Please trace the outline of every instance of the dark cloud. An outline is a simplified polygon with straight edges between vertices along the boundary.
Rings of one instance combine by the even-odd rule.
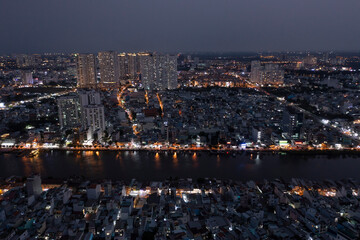
[[[137,51],[146,50],[169,51],[247,51],[270,50],[359,50],[360,37],[359,18],[360,0],[348,0],[344,1],[336,0],[0,0],[0,53],[41,52],[95,52],[101,50],[112,49],[120,51]]]

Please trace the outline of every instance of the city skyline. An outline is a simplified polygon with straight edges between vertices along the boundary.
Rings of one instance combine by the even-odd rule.
[[[0,32],[6,33],[6,37],[0,39],[0,54],[22,53],[57,52],[95,52],[113,49],[113,50],[130,52],[147,51],[176,52],[191,51],[213,52],[246,51],[293,51],[298,50],[359,51],[360,33],[357,29],[356,23],[360,21],[360,17],[357,13],[360,3],[353,0],[340,4],[334,0],[329,0],[292,2],[279,0],[269,2],[259,1],[207,1],[203,0],[171,2],[167,1],[138,1],[134,2],[110,0],[104,3],[79,1],[49,2],[42,0],[29,1],[20,5],[14,2],[5,2],[0,10],[3,19],[0,28]]]
[[[217,240],[263,240],[267,239],[348,240],[360,239],[360,33],[358,29],[360,1],[318,0],[314,1],[264,0],[62,0],[0,1],[0,160],[0,239],[13,240],[33,239],[120,240],[210,239]]]

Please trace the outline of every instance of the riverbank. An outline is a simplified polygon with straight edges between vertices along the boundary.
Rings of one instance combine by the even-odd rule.
[[[344,149],[322,149],[324,150],[316,149],[310,149],[312,150],[304,149],[242,149],[226,149],[218,150],[202,148],[169,148],[165,149],[143,148],[103,148],[0,148],[0,153],[12,153],[19,154],[23,152],[39,150],[44,151],[72,151],[76,152],[91,151],[95,152],[100,151],[118,151],[122,152],[127,151],[152,152],[168,152],[172,153],[179,152],[189,152],[193,153],[200,152],[204,152],[217,155],[218,154],[237,154],[247,152],[251,153],[262,152],[282,153],[286,154],[303,155],[334,154],[351,154],[360,155],[360,148]]]

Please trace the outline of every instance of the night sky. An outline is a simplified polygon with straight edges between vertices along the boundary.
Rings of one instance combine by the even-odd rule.
[[[360,50],[360,0],[354,0],[168,0],[0,0],[0,54],[17,53],[66,52],[95,52],[103,50],[132,51],[161,51],[166,52],[189,51],[262,51],[311,50],[333,50],[344,51]]]

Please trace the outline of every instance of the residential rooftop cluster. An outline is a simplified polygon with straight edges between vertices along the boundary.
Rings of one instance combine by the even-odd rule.
[[[139,182],[134,179],[130,182],[104,180],[100,181],[90,181],[74,177],[63,182],[49,179],[42,185],[40,175],[33,175],[24,181],[15,177],[11,177],[1,182],[0,218],[0,239],[172,239],[318,239],[358,239],[360,230],[359,184],[352,179],[335,181],[313,181],[301,179],[292,179],[288,181],[278,179],[257,183],[253,181],[243,182],[203,178],[197,179],[170,179],[154,182]]]
[[[288,108],[286,104],[275,99],[254,89],[222,88],[206,89],[197,90],[188,89],[163,92],[157,95],[153,94],[147,94],[149,101],[145,99],[144,92],[134,92],[126,95],[125,106],[132,116],[132,123],[136,128],[140,142],[161,142],[168,141],[172,143],[206,146],[224,145],[237,146],[244,144],[248,146],[264,146],[279,145],[281,141],[291,140],[299,142],[299,145],[306,145],[306,142],[311,142],[315,145],[321,144],[325,134],[330,144],[342,143],[343,136],[330,129],[324,128],[322,124],[315,121],[310,118],[306,119],[303,113]],[[296,122],[291,123],[291,116],[297,117]],[[159,98],[162,106],[160,108]]]

